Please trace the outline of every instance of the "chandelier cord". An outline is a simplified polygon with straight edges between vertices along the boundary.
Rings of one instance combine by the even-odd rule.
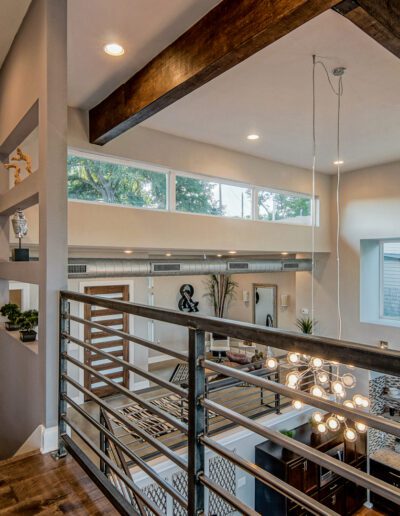
[[[312,89],[312,131],[313,149],[312,172],[312,241],[311,260],[312,264],[311,287],[311,312],[313,324],[312,333],[314,333],[315,321],[315,238],[316,216],[316,193],[315,189],[316,175],[316,159],[317,151],[316,128],[316,68],[319,64],[325,72],[330,88],[337,98],[337,115],[336,138],[336,152],[337,156],[336,160],[337,170],[336,203],[336,214],[337,218],[336,237],[337,288],[337,305],[338,327],[338,339],[340,340],[342,336],[342,320],[340,292],[340,190],[341,168],[341,149],[340,145],[341,139],[341,98],[343,94],[343,87],[342,74],[338,78],[338,87],[336,89],[331,79],[328,69],[323,61],[317,60],[317,56],[313,54]]]

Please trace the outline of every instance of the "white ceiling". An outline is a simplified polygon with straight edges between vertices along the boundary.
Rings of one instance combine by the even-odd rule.
[[[69,84],[69,105],[86,109],[91,108],[124,82],[216,5],[221,0],[68,0],[68,62]],[[125,54],[120,57],[112,57],[104,53],[103,46],[110,42],[117,42],[125,48]]]
[[[312,54],[323,56],[329,70],[340,65],[348,68],[344,80],[344,93],[342,101],[342,155],[345,162],[344,171],[400,159],[400,60],[393,55],[340,15],[332,11],[328,11],[171,106],[144,122],[144,126],[180,136],[213,144],[288,164],[309,168],[312,162]],[[331,91],[323,71],[320,67],[317,72],[317,169],[329,173],[335,172],[333,162],[336,158],[336,98]],[[262,137],[257,141],[248,141],[245,136],[250,133],[257,133]]]
[[[31,2],[31,0],[0,0],[0,69],[8,52],[15,36],[24,17]]]

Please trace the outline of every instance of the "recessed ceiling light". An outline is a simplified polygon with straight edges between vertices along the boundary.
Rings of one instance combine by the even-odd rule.
[[[284,256],[288,255],[288,252],[282,252],[281,255],[285,255]]]
[[[106,53],[112,56],[120,56],[124,54],[125,52],[124,48],[120,45],[116,43],[111,43],[107,44],[103,47],[105,52]]]
[[[257,140],[261,137],[257,134],[249,134],[247,137],[248,140]]]
[[[173,255],[170,253],[166,253],[165,255],[166,257],[170,257]]]
[[[233,255],[237,253],[237,251],[232,251],[234,250],[230,251],[227,253]]]
[[[217,257],[222,257],[222,254],[217,254]]]
[[[340,160],[336,160],[338,161],[334,161],[334,165],[340,165],[344,164],[344,161]]]
[[[124,253],[127,254],[131,254],[134,252],[131,250],[124,250]]]

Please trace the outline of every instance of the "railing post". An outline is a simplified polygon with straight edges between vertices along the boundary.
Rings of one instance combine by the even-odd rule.
[[[59,405],[58,420],[58,450],[53,454],[53,458],[58,459],[65,457],[67,453],[64,443],[64,441],[61,436],[66,433],[66,424],[62,417],[67,411],[67,402],[63,399],[63,394],[67,394],[67,383],[63,377],[64,373],[67,373],[67,361],[64,357],[64,355],[67,351],[67,339],[63,337],[62,332],[64,331],[68,331],[68,324],[69,322],[66,316],[69,312],[70,307],[69,303],[65,298],[61,297],[60,299],[59,322],[59,400],[58,407]]]
[[[200,402],[201,398],[204,397],[205,387],[205,377],[204,368],[200,365],[200,360],[205,357],[205,335],[203,331],[189,329],[189,414],[188,437],[188,514],[195,516],[200,515],[204,513],[204,487],[199,479],[200,475],[204,473],[204,447],[200,442],[199,437],[204,435],[205,424],[204,409]]]
[[[104,432],[100,430],[100,449],[104,454],[108,456],[108,449],[109,445],[108,440]],[[108,476],[109,472],[109,466],[104,460],[100,459],[100,468],[101,472],[107,476]],[[101,408],[100,410],[100,423],[102,427],[106,427],[106,421]]]

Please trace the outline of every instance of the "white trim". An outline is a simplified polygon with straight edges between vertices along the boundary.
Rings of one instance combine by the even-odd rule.
[[[400,239],[394,238],[396,239],[385,239],[379,240],[379,315],[379,320],[378,324],[395,327],[400,327],[400,318],[385,316],[384,313],[384,243],[400,243]]]
[[[168,355],[155,355],[157,356],[152,356],[148,358],[148,363],[150,364],[154,364],[168,361],[175,360],[177,360],[173,357]]]
[[[54,451],[58,449],[58,426],[49,427],[47,428],[42,425],[42,429],[41,442],[40,450],[42,454],[48,453]]]

